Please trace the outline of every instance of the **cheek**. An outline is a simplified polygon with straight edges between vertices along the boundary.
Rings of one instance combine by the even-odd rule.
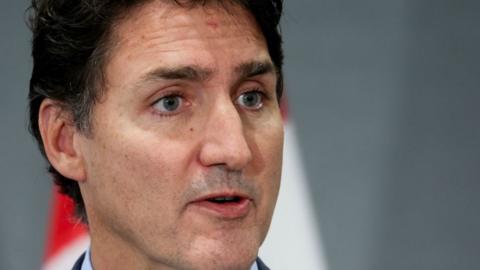
[[[269,205],[267,208],[273,210],[280,184],[282,166],[283,146],[284,135],[283,124],[280,119],[255,132],[252,138],[253,143],[250,146],[254,154],[254,159],[251,166],[252,173],[256,172],[264,194],[267,199],[265,203]]]
[[[254,153],[255,159],[252,166],[258,166],[260,170],[264,169],[273,173],[277,172],[281,170],[283,150],[284,134],[283,123],[280,118],[279,118],[251,132],[253,134],[251,138],[252,143],[250,144],[251,149]]]
[[[106,208],[111,207],[106,204],[111,203],[113,207],[118,207],[113,211],[127,211],[133,216],[139,217],[149,213],[158,213],[161,207],[164,215],[175,211],[176,204],[167,202],[178,201],[185,181],[185,155],[175,143],[159,143],[166,140],[161,140],[156,137],[132,133],[113,136],[105,136],[109,139],[97,141],[89,147],[96,150],[90,156],[87,171],[90,188],[95,197],[95,203],[104,204]]]
[[[267,233],[270,226],[271,220],[279,192],[282,167],[283,145],[283,124],[281,122],[268,128],[262,133],[257,133],[255,137],[257,150],[256,155],[257,157],[253,162],[252,166],[261,172],[256,179],[259,183],[262,196],[258,206],[259,212],[257,217],[257,221],[259,226],[258,237],[263,240]],[[257,160],[263,160],[263,167],[259,167],[260,162]]]

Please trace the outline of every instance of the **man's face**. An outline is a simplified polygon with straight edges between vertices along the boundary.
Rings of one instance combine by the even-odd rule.
[[[86,205],[92,237],[93,264],[100,263],[100,257],[108,255],[127,267],[129,263],[146,266],[154,264],[169,268],[192,269],[248,269],[256,257],[258,249],[267,233],[278,192],[280,179],[283,141],[283,127],[275,90],[277,77],[263,37],[252,16],[238,7],[228,6],[228,10],[212,5],[204,7],[185,8],[155,0],[132,11],[115,26],[112,38],[113,48],[105,65],[106,82],[104,94],[95,106],[92,119],[93,129],[91,136],[81,136],[78,144],[82,150],[87,178],[80,185]]]

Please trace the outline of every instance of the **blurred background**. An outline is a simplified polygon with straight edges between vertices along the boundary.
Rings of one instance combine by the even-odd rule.
[[[317,220],[327,263],[330,270],[378,270],[415,269],[458,270],[477,269],[480,264],[480,91],[480,2],[463,0],[366,0],[297,0],[286,1],[283,22],[286,60],[285,65],[286,82],[291,121],[295,126]],[[0,99],[0,170],[2,174],[0,193],[0,269],[39,269],[43,255],[52,186],[45,170],[45,164],[27,130],[26,98],[31,67],[30,50],[30,33],[24,22],[24,13],[29,1],[0,1],[0,50],[1,54],[0,73],[2,92]]]

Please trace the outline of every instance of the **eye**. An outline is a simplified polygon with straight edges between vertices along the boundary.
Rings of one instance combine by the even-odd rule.
[[[179,109],[182,105],[183,105],[184,101],[182,97],[178,95],[170,95],[161,98],[153,104],[153,108],[163,113],[172,113]]]
[[[254,109],[252,110],[260,109],[263,105],[263,94],[259,91],[250,91],[242,94],[237,98],[237,103],[242,106],[248,109]]]

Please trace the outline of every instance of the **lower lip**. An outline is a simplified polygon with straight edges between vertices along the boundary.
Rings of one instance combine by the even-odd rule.
[[[192,205],[200,208],[207,211],[208,213],[221,218],[230,219],[236,219],[241,218],[246,216],[250,210],[251,206],[250,200],[246,199],[242,199],[237,202],[230,202],[219,204],[221,203],[214,203],[207,200],[197,201],[192,203]]]

